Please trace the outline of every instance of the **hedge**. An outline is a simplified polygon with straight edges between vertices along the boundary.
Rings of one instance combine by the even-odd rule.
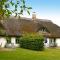
[[[24,35],[24,36],[20,38],[20,47],[28,49],[36,50],[40,51],[44,50],[44,42],[43,44],[44,38],[42,36],[34,34],[29,34],[31,35],[28,34],[26,35]]]

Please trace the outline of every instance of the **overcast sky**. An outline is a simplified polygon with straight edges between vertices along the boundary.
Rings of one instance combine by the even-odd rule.
[[[31,12],[30,10],[31,14],[29,15],[26,13],[24,13],[24,16],[27,17],[32,17],[32,13],[32,12],[36,12],[36,14],[37,18],[46,19],[48,19],[52,21],[56,24],[60,26],[60,0],[26,0],[26,3],[33,8],[32,9]]]

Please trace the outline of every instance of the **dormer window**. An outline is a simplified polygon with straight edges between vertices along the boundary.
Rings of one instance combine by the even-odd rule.
[[[44,27],[40,29],[40,31],[45,32],[46,32],[46,27],[45,29]]]

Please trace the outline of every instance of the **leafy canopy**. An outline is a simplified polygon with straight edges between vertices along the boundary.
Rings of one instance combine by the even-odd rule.
[[[8,17],[12,14],[15,13],[15,17],[16,16],[23,14],[24,11],[27,11],[28,14],[30,14],[29,10],[33,8],[29,7],[26,6],[26,1],[24,0],[0,0],[0,19],[2,19],[6,17]],[[18,11],[19,11],[19,12],[18,13]]]

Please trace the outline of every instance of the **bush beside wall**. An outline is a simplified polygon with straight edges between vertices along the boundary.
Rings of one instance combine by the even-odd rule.
[[[20,38],[20,47],[28,49],[36,50],[40,51],[44,50],[44,42],[43,44],[44,38],[42,36],[35,34],[25,34],[27,35],[22,35],[24,36]]]

